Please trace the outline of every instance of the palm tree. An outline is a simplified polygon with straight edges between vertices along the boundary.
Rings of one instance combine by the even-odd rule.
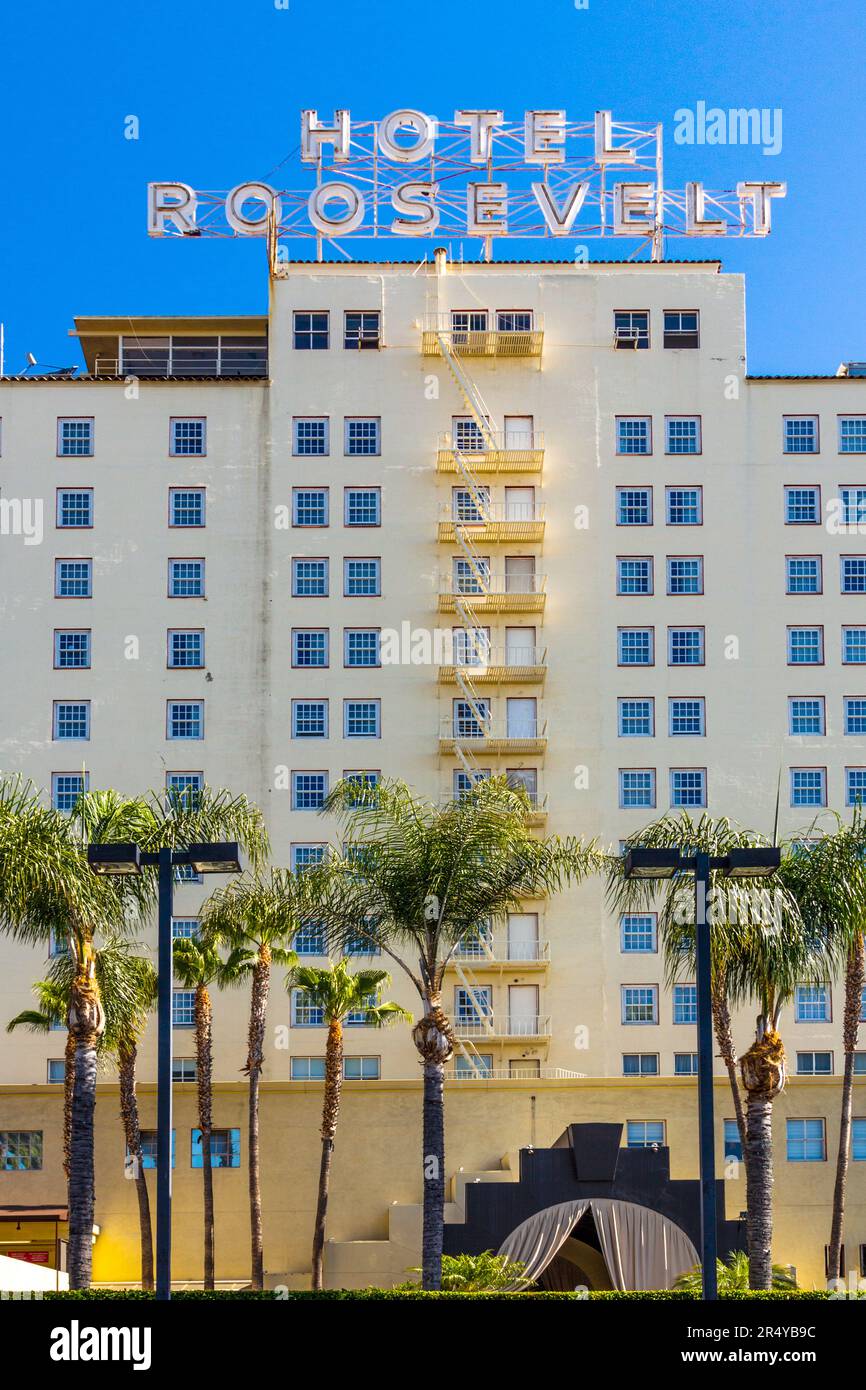
[[[136,944],[119,937],[110,937],[94,949],[95,975],[105,1011],[105,1027],[99,1041],[100,1058],[115,1057],[118,1066],[122,1121],[136,1187],[140,1223],[142,1288],[153,1289],[153,1249],[148,1190],[144,1171],[136,1087],[137,1048],[148,1014],[156,999],[157,975],[150,958],[136,953]],[[66,952],[51,962],[48,979],[37,981],[33,987],[40,1009],[24,1011],[7,1024],[8,1033],[21,1026],[46,1033],[52,1026],[67,1022],[75,968]],[[68,1032],[64,1081],[64,1166],[69,1169],[68,1145],[71,1126],[72,1085],[74,1078],[74,1049],[70,1049]]]
[[[213,1067],[212,1040],[213,1035],[211,987],[223,988],[235,985],[246,964],[243,951],[233,951],[224,959],[211,942],[195,936],[175,940],[173,944],[174,974],[182,987],[195,993],[194,1007],[199,1130],[202,1156],[204,1230],[203,1288],[211,1291],[215,1286],[214,1217],[211,1138],[213,1129],[212,1106]]]
[[[337,784],[322,808],[336,817],[347,843],[347,854],[305,871],[304,878],[318,903],[316,914],[324,920],[332,945],[366,938],[404,969],[422,1001],[423,1013],[412,1034],[423,1068],[423,1195],[422,1256],[424,1289],[440,1288],[445,1188],[444,1114],[443,1097],[444,1067],[454,1051],[454,1033],[442,1006],[443,979],[448,962],[463,942],[476,937],[490,919],[580,879],[603,862],[594,847],[572,838],[541,840],[530,831],[531,805],[524,791],[499,778],[478,782],[467,794],[443,806],[423,800],[400,780],[360,785],[350,778]]]
[[[251,1285],[256,1291],[263,1288],[263,1243],[259,1135],[259,1086],[264,1060],[264,1039],[271,970],[274,965],[293,966],[297,960],[288,945],[301,923],[297,878],[288,871],[273,868],[267,877],[247,875],[216,891],[204,905],[200,917],[202,934],[216,945],[224,945],[237,954],[239,962],[235,982],[239,984],[251,977],[251,990],[247,1061],[244,1069],[249,1079],[249,1182],[251,1245]]]
[[[727,1260],[717,1259],[717,1282],[719,1294],[728,1296],[749,1293],[749,1257],[742,1251],[730,1252]],[[703,1288],[702,1267],[698,1264],[677,1278],[674,1285],[675,1289],[701,1296]],[[773,1264],[771,1284],[772,1289],[784,1292],[790,1292],[797,1289],[797,1282],[789,1267]]]
[[[343,1073],[343,1027],[348,1016],[355,1014],[364,1025],[380,1027],[402,1020],[412,1021],[411,1016],[396,1002],[379,1002],[380,990],[391,982],[387,971],[367,969],[352,974],[344,958],[327,968],[297,967],[286,976],[286,987],[290,994],[296,990],[303,994],[308,1006],[321,1011],[323,1023],[328,1027],[325,1060],[325,1079],[323,1113],[321,1130],[322,1150],[312,1257],[312,1289],[319,1292],[323,1287],[323,1258],[330,1175],[335,1136],[339,1115]]]

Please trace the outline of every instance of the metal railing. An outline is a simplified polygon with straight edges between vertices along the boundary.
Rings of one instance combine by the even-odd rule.
[[[491,1014],[463,1013],[457,1015],[454,1020],[454,1029],[457,1036],[468,1038],[487,1037],[511,1037],[520,1038],[549,1036],[551,1032],[550,1016],[516,1016]]]
[[[550,958],[550,945],[549,941],[529,940],[519,940],[493,937],[463,942],[455,951],[455,958],[470,965],[474,963],[547,962]]]
[[[541,594],[545,589],[547,575],[519,573],[514,574],[500,571],[484,571],[484,588],[481,580],[470,574],[444,576],[441,592],[471,598],[487,594],[526,596]]]
[[[466,669],[473,677],[480,674],[489,667],[512,668],[535,668],[547,666],[547,648],[534,646],[514,647],[485,646],[481,640],[476,644],[468,634],[463,640],[452,639],[452,660],[448,663]]]
[[[562,1068],[529,1068],[501,1069],[480,1067],[476,1070],[456,1069],[446,1072],[446,1080],[466,1082],[516,1080],[549,1080],[586,1079],[587,1074]]]

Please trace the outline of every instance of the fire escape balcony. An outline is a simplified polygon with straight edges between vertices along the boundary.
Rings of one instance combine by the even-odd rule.
[[[544,333],[538,317],[527,313],[503,312],[491,315],[483,311],[464,313],[456,311],[449,314],[430,315],[422,321],[421,348],[423,356],[441,355],[443,339],[447,348],[463,357],[504,358],[539,358],[542,353]]]
[[[438,528],[439,542],[455,544],[458,528],[468,542],[489,543],[540,543],[544,537],[545,524],[542,509],[536,505],[534,509],[504,506],[487,506],[482,512],[470,504],[460,509],[459,515],[455,515],[455,508],[443,503]]]
[[[491,684],[542,684],[547,674],[547,649],[533,646],[525,647],[495,647],[483,646],[479,642],[474,649],[454,650],[452,663],[440,665],[438,674],[440,682],[444,684],[456,683],[459,675],[471,681],[472,685]]]
[[[461,599],[477,614],[494,613],[544,612],[546,575],[532,574],[509,574],[505,572],[485,573],[483,581],[469,576],[443,576],[438,603],[439,612],[454,612]]]
[[[445,473],[459,473],[458,454],[467,468],[476,476],[503,473],[533,473],[541,471],[544,459],[544,436],[542,431],[520,432],[493,430],[485,441],[479,430],[466,439],[456,439],[451,432],[440,433],[437,454],[437,471]]]
[[[439,734],[439,752],[445,754],[456,753],[458,748],[467,754],[479,757],[501,754],[543,754],[547,745],[547,721],[517,721],[512,725],[464,717],[456,718],[452,717],[442,721]]]

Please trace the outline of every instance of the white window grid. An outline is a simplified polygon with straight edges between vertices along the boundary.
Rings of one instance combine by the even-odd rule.
[[[670,455],[682,455],[699,454],[701,450],[701,422],[700,417],[666,417],[666,452]]]
[[[656,774],[654,769],[619,769],[619,800],[621,809],[640,808],[651,808],[655,806],[656,798]]]
[[[324,1080],[326,1073],[326,1061],[324,1056],[294,1056],[290,1059],[291,1079],[301,1081]]]
[[[626,1132],[626,1142],[628,1148],[651,1148],[664,1145],[665,1139],[665,1126],[664,1121],[627,1121]]]
[[[826,1161],[826,1146],[825,1123],[823,1118],[808,1119],[786,1118],[786,1156],[788,1162],[801,1162]]]
[[[203,597],[205,592],[205,563],[203,559],[171,559],[169,563],[169,592],[171,597]]]
[[[292,941],[292,948],[299,956],[327,956],[327,939],[325,927],[323,921],[303,921]]]
[[[378,558],[348,559],[344,559],[344,588],[346,596],[379,596],[381,587],[381,563]]]
[[[380,635],[378,629],[344,629],[344,661],[346,667],[365,668],[374,668],[380,665]]]
[[[826,805],[826,771],[822,768],[790,768],[790,800],[792,807],[814,806],[819,807]]]
[[[327,787],[328,777],[326,772],[293,771],[291,775],[292,797],[292,810],[316,810],[320,809],[327,794]]]
[[[786,561],[786,590],[787,594],[812,593],[821,593],[821,558],[817,556],[787,556]]]
[[[177,1028],[191,1028],[195,1026],[195,990],[174,989],[172,995],[172,1027]]]
[[[844,416],[839,418],[839,432],[838,449],[839,453],[866,453],[866,415],[862,416]]]
[[[653,633],[651,629],[619,629],[618,634],[618,656],[619,664],[623,666],[635,666],[652,665],[654,661],[654,646]]]
[[[704,807],[707,803],[706,771],[702,769],[670,769],[670,802],[672,807]]]
[[[297,527],[323,527],[329,524],[328,490],[324,488],[294,488],[293,493],[293,525]]]
[[[77,559],[75,560],[57,560],[55,564],[55,591],[57,596],[63,598],[90,598],[92,594],[92,559]]]
[[[705,736],[705,697],[684,698],[680,697],[669,697],[668,707],[669,715],[669,733],[670,737],[693,736]]]
[[[702,665],[704,661],[704,629],[672,628],[669,631],[669,665],[673,666],[688,665]]]
[[[292,703],[292,737],[298,739],[324,739],[328,737],[328,701],[324,699],[320,700],[306,700],[294,699]]]
[[[199,740],[203,738],[204,711],[204,702],[199,699],[189,701],[168,701],[167,706],[168,713],[167,722],[167,737],[171,740]]]
[[[818,452],[818,416],[785,416],[783,420],[783,452],[787,454],[812,454]]]
[[[202,417],[181,418],[177,417],[171,420],[171,455],[178,457],[206,455],[206,419]]]
[[[667,591],[669,595],[700,595],[703,591],[703,557],[691,556],[693,557],[667,557]]]
[[[627,487],[616,487],[617,524],[623,526],[643,526],[652,524],[652,490],[648,487],[633,488]]]
[[[77,773],[53,773],[51,780],[52,805],[54,809],[64,814],[72,813],[77,797],[89,789],[89,773]]]
[[[328,629],[303,630],[299,629],[292,633],[292,656],[293,666],[300,668],[327,668],[329,656],[328,649]]]
[[[622,953],[635,954],[654,954],[657,949],[657,921],[654,913],[625,913],[620,918],[620,940]]]
[[[300,873],[306,869],[322,862],[325,852],[325,846],[321,844],[293,844],[290,850],[290,864],[293,872]]]
[[[653,700],[649,698],[629,698],[621,697],[618,702],[618,732],[620,737],[652,737],[654,733],[654,717]]]
[[[812,665],[823,664],[823,630],[819,627],[793,627],[788,629],[788,665]]]
[[[866,735],[866,696],[860,697],[845,697],[843,703],[844,725],[844,734],[849,735]]]
[[[329,311],[296,311],[293,317],[293,341],[295,350],[325,350],[329,348]]]
[[[866,805],[866,767],[846,767],[844,771],[845,777],[845,804],[849,807]]]
[[[345,417],[345,428],[344,453],[348,456],[377,456],[380,452],[381,423],[379,417]]]
[[[674,1075],[698,1075],[698,1054],[691,1052],[674,1054]]]
[[[93,489],[89,488],[79,489],[60,489],[57,495],[57,527],[63,529],[70,528],[90,528],[93,524]]]
[[[789,697],[789,733],[793,736],[822,736],[825,732],[824,697]]]
[[[94,451],[94,420],[90,417],[60,417],[57,423],[57,454],[63,457],[78,457],[91,456]]]
[[[169,641],[168,662],[169,668],[199,668],[204,666],[204,633],[199,630],[169,630]]]
[[[658,987],[653,985],[621,986],[622,1024],[627,1025],[653,1025],[658,1023]]]
[[[843,643],[843,653],[842,658],[843,664],[866,664],[866,627],[843,627],[842,631]]]
[[[194,527],[199,528],[205,526],[205,490],[201,488],[182,489],[173,487],[170,491],[170,526],[175,527]]]
[[[295,558],[292,562],[292,589],[293,597],[327,596],[329,583],[327,559],[313,559]]]
[[[700,487],[667,487],[666,492],[666,519],[668,525],[700,525],[702,521],[702,492]]]
[[[840,570],[841,590],[842,594],[853,593],[866,593],[866,556],[842,556],[840,563]]]
[[[329,452],[329,421],[327,417],[296,417],[293,422],[293,452],[295,456],[327,456]]]
[[[672,991],[673,1023],[678,1024],[688,1025],[697,1023],[697,992],[695,984],[675,984]]]
[[[861,526],[866,527],[866,486],[842,485],[839,489],[840,500],[842,504],[842,521],[844,525]]]
[[[617,455],[648,455],[652,453],[652,438],[651,417],[618,417],[616,423]]]
[[[64,702],[56,701],[54,705],[54,723],[53,736],[55,740],[88,740],[90,736],[90,701],[76,701]]]
[[[617,562],[617,593],[621,595],[651,595],[653,591],[652,559],[648,557],[618,557]]]
[[[381,723],[380,700],[344,700],[344,738],[379,738],[381,733]]]
[[[631,1053],[624,1053],[622,1059],[623,1076],[659,1076],[659,1054]]]
[[[378,487],[370,488],[346,488],[344,496],[344,525],[349,526],[378,526],[381,522],[381,493]]]
[[[784,489],[785,505],[785,520],[787,524],[818,524],[820,520],[820,506],[819,489],[814,486],[795,487],[791,486]]]
[[[89,630],[57,630],[55,636],[54,664],[57,669],[88,669],[91,664],[91,634]]]

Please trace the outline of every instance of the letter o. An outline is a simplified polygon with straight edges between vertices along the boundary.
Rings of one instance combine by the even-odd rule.
[[[419,162],[432,154],[436,136],[436,121],[424,113],[410,109],[393,111],[381,121],[378,128],[378,143],[380,151],[385,157],[398,162],[406,163]],[[417,138],[413,144],[404,146],[396,143],[396,135],[399,129],[407,127],[413,131]]]
[[[345,235],[354,231],[362,224],[366,211],[364,199],[360,192],[350,184],[340,182],[324,183],[312,191],[308,203],[308,212],[310,220],[316,230],[326,236],[334,236]],[[345,204],[347,211],[340,217],[329,215],[325,210],[327,203],[337,198]]]
[[[225,201],[225,213],[227,222],[238,233],[244,235],[265,235],[272,208],[278,225],[282,214],[281,202],[274,189],[263,183],[251,182],[238,185],[229,192]],[[264,211],[258,216],[250,217],[243,213],[243,204],[251,199],[265,203]]]

